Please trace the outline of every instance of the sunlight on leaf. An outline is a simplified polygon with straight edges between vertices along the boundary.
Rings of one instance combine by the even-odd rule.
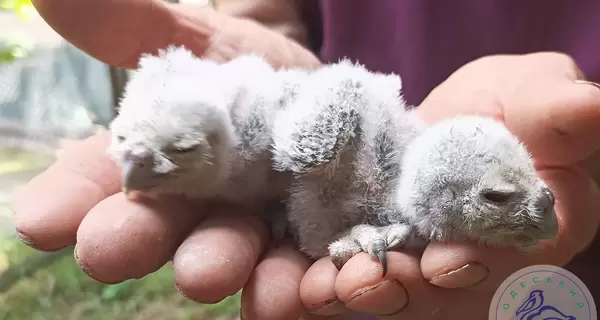
[[[16,0],[16,2],[13,9],[15,13],[20,19],[24,21],[28,21],[36,11],[31,1],[32,0]]]
[[[21,20],[26,21],[36,12],[35,8],[30,0],[0,0],[0,9],[7,10],[12,10]]]
[[[30,0],[0,0],[0,10],[12,10],[17,17],[23,21],[28,21],[36,12],[35,8]],[[2,43],[0,50],[0,63],[4,63],[11,62],[17,59],[26,57],[30,51],[27,44],[15,43]]]

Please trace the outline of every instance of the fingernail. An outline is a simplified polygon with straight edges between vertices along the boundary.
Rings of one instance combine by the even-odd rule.
[[[594,82],[583,80],[576,80],[573,82],[580,84],[584,84],[591,85],[599,89],[600,89],[600,84]]]
[[[338,314],[343,306],[343,304],[336,298],[335,298],[328,300],[324,301],[325,305],[315,310],[311,311],[309,311],[311,314],[325,316],[329,316]]]
[[[98,278],[89,271],[89,269],[85,263],[83,263],[78,254],[78,247],[76,244],[73,250],[73,257],[75,261],[83,272],[90,277],[95,280],[101,282],[106,283],[108,283]]]
[[[353,310],[372,314],[375,309],[378,315],[385,315],[396,314],[403,311],[408,306],[409,297],[405,288],[398,280],[387,280],[378,284],[357,290],[350,298],[346,305],[348,307]]]
[[[74,259],[81,269],[82,271],[88,275],[90,275],[90,274],[85,264],[83,264],[78,255],[78,247],[76,244],[75,247],[73,251],[73,255]]]
[[[434,277],[430,281],[430,283],[438,287],[451,288],[464,288],[475,285],[486,279],[489,273],[488,268],[481,264],[474,262],[465,265],[459,268]]]
[[[20,240],[22,242],[28,246],[31,247],[35,246],[34,245],[33,241],[27,236],[24,234],[18,229],[16,229],[16,234],[17,236]]]

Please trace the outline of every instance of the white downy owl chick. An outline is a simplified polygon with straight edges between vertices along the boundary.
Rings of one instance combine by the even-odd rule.
[[[448,241],[476,240],[490,244],[513,245],[528,251],[540,240],[553,238],[557,232],[557,222],[554,210],[554,196],[537,175],[531,159],[525,148],[504,126],[493,120],[480,117],[456,117],[428,127],[421,123],[413,111],[408,111],[400,95],[400,79],[396,76],[371,73],[362,67],[345,61],[322,71],[320,80],[299,90],[299,97],[275,123],[274,138],[274,159],[278,170],[292,170],[295,175],[288,202],[288,219],[301,251],[316,259],[329,254],[338,269],[353,255],[363,251],[380,260],[386,273],[386,251],[418,239]],[[348,75],[346,87],[340,86],[339,77]]]
[[[385,251],[389,247],[384,241],[376,250],[367,247],[380,241],[378,225],[380,212],[384,211],[400,173],[401,159],[407,145],[420,132],[422,125],[414,113],[408,112],[401,96],[401,81],[398,76],[370,72],[361,65],[343,60],[310,74],[309,78],[315,78],[298,88],[298,96],[285,111],[278,114],[274,123],[274,162],[276,170],[289,170],[295,174],[290,191],[287,207],[290,230],[295,237],[300,250],[312,258],[317,259],[329,254],[338,267],[355,254],[363,250],[385,259]],[[410,234],[411,228],[403,228],[400,232]],[[361,229],[377,231],[374,235],[369,232],[362,233]],[[360,241],[364,242],[364,247],[359,245]]]
[[[147,196],[157,196],[167,194],[183,194],[191,198],[254,206],[261,206],[271,200],[278,202],[286,196],[290,173],[272,171],[270,149],[272,141],[270,131],[275,111],[284,107],[293,96],[294,80],[302,76],[301,72],[276,73],[266,61],[258,56],[246,55],[224,64],[217,64],[197,57],[183,47],[171,47],[155,56],[147,55],[142,57],[138,68],[127,85],[118,115],[111,124],[112,141],[107,151],[122,169],[122,185],[126,193],[134,191]]]
[[[554,209],[554,195],[537,174],[532,160],[526,148],[501,123],[490,118],[471,116],[463,116],[443,121],[427,128],[411,142],[403,158],[402,173],[393,200],[402,216],[389,215],[389,220],[406,221],[417,228],[418,233],[430,239],[440,241],[454,241],[473,240],[492,245],[514,245],[526,251],[534,249],[540,239],[553,239],[558,231],[557,218]]]
[[[554,205],[554,195],[537,174],[532,160],[525,147],[500,123],[492,119],[474,116],[464,116],[446,120],[426,128],[409,143],[402,157],[398,179],[391,186],[391,196],[386,203],[378,208],[378,222],[354,227],[329,247],[333,260],[340,266],[357,252],[366,251],[382,261],[385,275],[385,251],[405,244],[417,237],[428,241],[457,242],[471,240],[491,246],[513,246],[526,252],[535,250],[540,240],[553,240],[559,231]]]
[[[222,65],[197,58],[184,48],[171,48],[155,57],[146,55],[126,89],[119,116],[111,124],[113,139],[108,151],[123,169],[123,188],[147,194],[182,193],[194,198],[221,200],[249,205],[287,198],[288,219],[301,251],[314,258],[330,255],[338,268],[357,252],[365,251],[381,259],[385,270],[385,251],[405,243],[414,235],[440,240],[457,240],[473,238],[492,243],[527,246],[554,233],[556,220],[551,209],[539,209],[554,201],[551,192],[541,184],[527,155],[503,127],[485,127],[472,122],[455,119],[426,128],[412,112],[408,112],[400,94],[401,84],[399,76],[373,73],[346,60],[309,72],[296,70],[274,71],[260,57],[244,56]],[[519,206],[511,207],[463,200],[478,193],[483,186],[499,186],[523,196]],[[471,149],[474,137],[495,143],[479,150],[487,160],[480,162],[456,156],[475,153]],[[440,189],[458,192],[455,200],[448,203],[428,195],[448,195]],[[457,132],[454,126],[477,132],[482,132],[482,136],[450,135]],[[492,165],[488,159],[498,159],[504,166]],[[505,153],[497,154],[499,145],[507,148]],[[459,169],[471,175],[452,174]],[[439,160],[455,159],[452,165]],[[512,154],[514,158],[504,159],[503,154]],[[447,144],[455,145],[458,149],[446,148]]]

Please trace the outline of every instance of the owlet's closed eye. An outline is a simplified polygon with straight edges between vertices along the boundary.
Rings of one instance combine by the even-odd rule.
[[[512,201],[517,195],[516,191],[502,190],[487,189],[489,190],[484,190],[481,194],[482,199],[487,202],[492,204],[499,205],[504,205]]]
[[[197,149],[195,145],[194,147],[188,147],[184,148],[178,147],[174,147],[172,150],[177,153],[181,154],[182,153],[188,153],[196,150]]]
[[[195,140],[189,139],[183,139],[173,143],[170,149],[174,152],[177,153],[185,153],[192,152],[196,150],[200,144]]]

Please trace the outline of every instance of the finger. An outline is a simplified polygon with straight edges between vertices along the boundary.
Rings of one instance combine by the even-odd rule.
[[[154,0],[127,0],[113,1],[91,0],[32,0],[34,6],[47,23],[65,39],[85,52],[105,63],[121,67],[135,67],[140,54],[144,52],[152,52],[169,44],[174,31],[175,20],[170,9],[162,1]]]
[[[300,286],[300,296],[305,307],[311,314],[328,316],[341,314],[346,311],[342,302],[338,300],[335,290],[335,284],[338,271],[331,261],[331,257],[325,257],[313,263],[302,279]]]
[[[176,285],[185,297],[204,303],[215,303],[239,291],[246,283],[262,251],[268,240],[268,231],[266,227],[258,218],[247,215],[235,215],[219,212],[219,214],[209,216],[206,220],[201,223],[181,245],[174,256],[174,268]]]
[[[600,83],[596,83],[591,81],[583,80],[575,80],[574,83],[579,84],[588,85],[594,87],[599,90],[600,90]],[[577,79],[584,79],[583,75],[582,75]]]
[[[295,66],[311,68],[319,66],[320,62],[315,55],[297,43],[250,20],[238,19],[215,12],[212,8],[198,5],[170,4],[157,0],[127,0],[113,1],[91,0],[80,1],[76,0],[33,0],[36,9],[48,24],[68,41],[95,58],[105,63],[119,67],[132,68],[137,67],[139,57],[145,53],[155,54],[169,45],[183,45],[199,56],[203,56],[218,61],[226,61],[239,54],[252,52],[264,55],[274,66]],[[74,19],[70,12],[78,12]]]
[[[199,210],[193,208],[186,202],[175,198],[162,201],[147,199],[128,200],[121,192],[104,200],[91,210],[82,222],[77,234],[76,258],[84,271],[93,278],[104,283],[116,283],[135,278],[140,278],[159,269],[172,257],[177,247],[202,217]]]
[[[600,147],[600,86],[565,79],[561,81],[554,81],[550,84],[543,83],[529,86],[526,92],[514,94],[519,97],[519,106],[515,108],[505,109],[505,118],[507,127],[523,141],[538,161],[537,166],[560,166],[573,164],[582,160]]]
[[[505,279],[512,273],[526,266],[536,264],[546,264],[563,266],[586,247],[593,239],[598,229],[599,222],[600,199],[596,185],[582,172],[559,170],[547,171],[540,173],[556,195],[556,208],[559,221],[559,233],[557,239],[552,243],[545,242],[538,251],[527,254],[520,252],[513,248],[483,248],[475,244],[447,244],[433,243],[428,246],[423,255],[421,262],[423,276],[434,285],[447,288],[465,288],[471,291],[486,292],[493,291]]]
[[[446,92],[449,88],[441,86],[433,90],[431,94],[426,98],[416,111],[420,118],[426,122],[432,124],[442,120],[460,115],[475,115],[493,118],[499,121],[504,121],[504,106],[498,98],[490,92],[483,90],[477,90],[473,92],[469,92],[468,96]]]
[[[444,288],[463,288],[471,291],[484,292],[493,291],[511,273],[526,265],[528,261],[520,252],[512,248],[483,248],[475,243],[440,243],[436,242],[428,245],[421,260],[421,268],[423,275],[432,285]]]
[[[119,170],[105,152],[110,139],[107,132],[103,132],[82,141],[76,141],[63,150],[55,163],[48,169],[36,177],[18,192],[14,205],[14,219],[18,233],[22,240],[37,249],[51,251],[75,244],[77,230],[83,218],[94,206],[107,197],[120,191]]]
[[[381,266],[368,255],[363,253],[356,255],[347,262],[340,271],[336,280],[335,287],[338,298],[345,303],[346,307],[354,311],[377,315],[394,315],[403,311],[408,307],[409,297],[405,282],[413,287],[422,281],[417,258],[396,252],[388,252],[388,272],[385,278],[381,279]]]
[[[424,279],[420,269],[419,257],[415,255],[401,252],[389,251],[388,256],[388,274],[382,280],[380,265],[367,254],[358,254],[347,262],[339,273],[336,283],[336,290],[339,300],[344,301],[347,308],[359,312],[373,315],[380,319],[445,319],[450,320],[472,318],[483,318],[487,313],[491,295],[477,295],[461,289],[444,289],[433,286]],[[465,301],[468,301],[469,311],[465,307]]]
[[[242,316],[243,320],[297,319],[305,312],[298,293],[301,280],[309,266],[309,260],[290,245],[286,244],[269,250],[263,260],[257,265],[242,292]]]

